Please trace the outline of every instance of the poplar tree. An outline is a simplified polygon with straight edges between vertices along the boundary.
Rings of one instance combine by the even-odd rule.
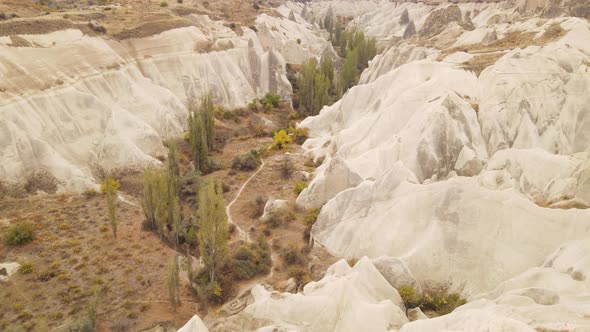
[[[199,114],[193,111],[189,115],[189,136],[191,148],[191,153],[193,157],[193,161],[195,169],[197,173],[206,171],[208,166],[208,148],[205,130],[205,126],[203,122],[203,117]]]
[[[172,257],[168,265],[167,278],[167,286],[169,298],[171,304],[174,312],[177,307],[180,303],[179,290],[179,268],[178,261],[177,257]]]
[[[202,97],[201,102],[201,108],[200,113],[203,118],[203,124],[204,122],[206,140],[208,149],[210,150],[214,148],[215,134],[215,124],[214,107],[211,95],[207,94]]]
[[[180,207],[178,194],[179,190],[179,180],[180,172],[178,162],[176,145],[173,141],[169,142],[168,165],[168,173],[166,177],[167,189],[167,203],[168,213],[167,224],[173,229],[175,247],[178,246],[180,227],[181,229],[180,211]]]
[[[214,180],[209,182],[200,189],[199,194],[199,216],[198,223],[199,227],[197,235],[199,246],[199,251],[205,267],[208,270],[210,283],[215,283],[221,266],[226,258],[228,251],[228,232],[227,217],[224,204],[221,185]]]
[[[100,188],[103,193],[105,194],[107,206],[108,215],[110,220],[111,227],[115,238],[117,237],[117,228],[116,207],[117,191],[119,187],[119,181],[108,176],[107,176]]]

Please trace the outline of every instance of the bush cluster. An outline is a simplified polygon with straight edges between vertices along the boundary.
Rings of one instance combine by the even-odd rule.
[[[267,246],[260,243],[249,243],[239,247],[231,259],[229,263],[232,273],[232,274],[236,280],[245,280],[250,279],[258,275],[263,275],[269,273],[272,263]]]
[[[261,162],[259,153],[255,150],[251,150],[243,155],[234,157],[231,163],[231,168],[237,170],[247,171],[256,169],[260,166]]]
[[[29,242],[34,239],[34,228],[32,224],[26,222],[24,223],[17,224],[8,228],[8,229],[4,235],[4,240],[6,244],[14,246],[15,245],[21,245]]]
[[[423,310],[431,310],[436,312],[440,315],[448,314],[458,307],[466,303],[466,300],[460,297],[458,293],[449,293],[444,289],[424,292],[421,294],[416,291],[412,286],[406,285],[398,287],[398,291],[407,309],[419,307]]]

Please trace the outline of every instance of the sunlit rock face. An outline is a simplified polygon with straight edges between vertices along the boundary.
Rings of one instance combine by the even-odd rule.
[[[94,176],[107,172],[125,171],[159,163],[156,158],[163,154],[162,138],[180,134],[186,126],[186,104],[189,99],[197,99],[210,92],[215,102],[230,108],[244,105],[253,98],[270,91],[289,99],[291,88],[285,74],[285,61],[281,54],[273,50],[264,50],[257,35],[247,28],[240,37],[220,22],[212,21],[205,16],[194,16],[196,26],[174,29],[146,38],[117,41],[84,35],[78,30],[66,30],[43,35],[21,35],[32,45],[28,47],[10,47],[10,37],[0,38],[1,75],[5,78],[0,85],[0,158],[4,161],[0,167],[0,179],[6,187],[21,185],[41,174],[50,184],[41,189],[46,191],[65,190],[77,191],[94,186]]]

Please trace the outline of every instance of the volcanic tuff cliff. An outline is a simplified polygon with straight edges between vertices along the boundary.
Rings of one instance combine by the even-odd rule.
[[[585,14],[575,18],[579,2],[528,3],[518,2],[445,4],[438,6],[420,3],[381,3],[371,10],[369,2],[333,1],[307,4],[307,19],[318,19],[331,7],[333,11],[359,10],[348,26],[376,37],[384,51],[371,61],[361,78],[361,84],[348,91],[342,99],[299,125],[310,129],[311,138],[303,145],[308,155],[320,163],[309,185],[298,198],[299,206],[322,208],[312,231],[312,245],[323,246],[338,257],[361,259],[351,270],[342,261],[334,265],[319,282],[310,284],[299,294],[269,292],[259,287],[253,290],[253,303],[235,317],[205,320],[216,332],[256,318],[260,323],[246,325],[251,329],[263,326],[306,331],[354,331],[360,329],[375,331],[502,331],[567,330],[584,331],[590,328],[590,262],[588,254],[590,239],[590,88],[590,26]],[[396,307],[404,309],[395,295],[384,297],[388,293],[378,280],[387,280],[392,287],[410,283],[419,289],[447,288],[468,298],[468,303],[448,315],[406,323],[406,315],[398,316]],[[408,24],[400,18],[406,11],[416,30],[416,36],[403,36]],[[366,317],[365,309],[373,315],[360,321],[352,317]]]

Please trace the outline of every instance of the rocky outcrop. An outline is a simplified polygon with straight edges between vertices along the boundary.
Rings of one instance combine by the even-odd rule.
[[[271,91],[289,100],[291,88],[286,76],[283,54],[294,56],[288,47],[278,47],[282,37],[267,33],[264,16],[258,21],[260,33],[244,28],[241,35],[206,16],[191,15],[187,19],[189,26],[169,30],[144,38],[132,38],[119,41],[88,35],[77,29],[60,30],[47,34],[30,34],[15,36],[27,42],[15,47],[11,38],[0,38],[1,75],[11,79],[0,82],[0,158],[4,161],[0,167],[0,182],[4,191],[11,193],[35,192],[78,191],[96,187],[95,181],[107,173],[118,174],[157,164],[165,152],[161,140],[180,134],[185,128],[187,99],[197,99],[205,93],[211,93],[214,101],[229,108],[243,106],[247,101]],[[268,18],[270,24],[286,25],[287,30],[300,32],[305,45],[314,45],[294,61],[302,61],[325,50],[326,41],[313,35],[307,25],[280,18]],[[294,35],[290,43],[297,45]]]
[[[446,7],[435,10],[427,17],[421,30],[420,31],[420,37],[425,38],[429,38],[439,34],[451,23],[454,22],[458,24],[463,28],[467,30],[473,30],[473,23],[469,20],[464,20],[460,8],[456,5],[451,5]]]

